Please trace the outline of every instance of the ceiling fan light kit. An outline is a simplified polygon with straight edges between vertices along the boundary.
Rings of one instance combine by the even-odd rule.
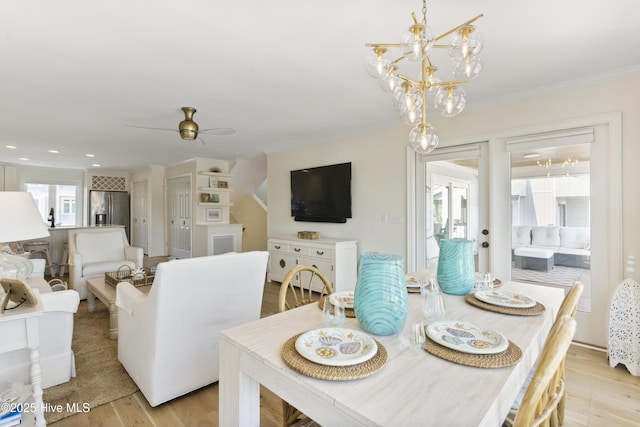
[[[185,117],[178,125],[178,129],[138,126],[124,124],[124,126],[146,129],[179,132],[181,139],[192,141],[198,138],[204,146],[204,141],[202,138],[198,137],[199,133],[203,133],[217,135],[229,135],[235,133],[234,128],[212,128],[200,130],[198,124],[193,120],[193,116],[197,110],[193,107],[182,107]]]
[[[466,104],[466,92],[457,86],[476,78],[482,69],[482,62],[480,56],[483,46],[482,36],[472,24],[484,15],[480,14],[435,38],[427,24],[427,13],[426,0],[422,0],[422,22],[418,22],[415,13],[412,13],[413,23],[402,37],[402,42],[398,44],[378,43],[364,45],[371,48],[367,55],[367,71],[373,77],[379,79],[381,88],[385,91],[392,93],[393,104],[401,115],[405,123],[413,127],[409,135],[409,144],[418,154],[425,154],[434,150],[440,141],[436,129],[426,120],[427,102],[427,93],[435,92],[434,108],[446,117],[452,117],[462,112]],[[453,72],[455,80],[443,81],[435,75],[438,69],[431,61],[430,54],[434,48],[446,48],[453,66]],[[400,74],[399,65],[404,60],[419,62],[421,66],[419,79],[415,80]],[[435,44],[450,35],[454,35],[448,44]],[[392,49],[400,49],[401,53],[397,58],[392,55]]]
[[[197,110],[192,107],[182,107],[182,111],[183,111],[185,115],[185,119],[179,123],[179,131],[180,135],[183,140],[195,140],[197,137],[199,129],[198,124],[193,121],[193,116]]]

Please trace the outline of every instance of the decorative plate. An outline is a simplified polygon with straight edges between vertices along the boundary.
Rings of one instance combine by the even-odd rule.
[[[479,300],[491,304],[505,307],[524,308],[529,308],[536,305],[536,301],[524,295],[511,293],[510,292],[495,290],[482,290],[474,293],[474,296]]]
[[[354,291],[344,291],[330,294],[329,299],[330,297],[330,302],[334,305],[340,305],[347,309],[354,309]]]
[[[351,329],[341,328],[321,328],[301,334],[295,343],[295,347],[298,353],[305,358],[313,362],[324,365],[333,366],[348,366],[358,364],[366,361],[372,358],[378,351],[377,345],[373,338],[365,333]]]
[[[463,321],[453,321],[445,320],[443,321],[435,322],[427,326],[427,335],[435,342],[451,349],[465,353],[478,354],[492,354],[499,353],[507,349],[509,345],[508,340],[501,334],[495,331],[479,327],[471,323]]]
[[[420,283],[419,282],[415,277],[411,276],[405,276],[406,287],[411,288],[417,287],[418,288],[420,287]]]

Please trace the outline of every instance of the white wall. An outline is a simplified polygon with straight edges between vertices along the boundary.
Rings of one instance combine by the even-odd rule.
[[[406,138],[408,131],[404,127],[386,131],[284,152],[268,154],[268,236],[293,236],[300,230],[320,231],[321,237],[344,238],[352,238],[358,240],[358,252],[376,251],[396,254],[405,256],[406,240],[405,224],[406,220]],[[339,163],[352,162],[352,218],[347,220],[346,224],[296,222],[290,214],[290,171],[306,167],[313,167]],[[388,215],[399,219],[400,223],[383,223],[381,219],[383,215]]]
[[[406,167],[405,150],[409,128],[404,125],[388,130],[294,150],[268,154],[268,191],[269,201],[268,236],[293,235],[299,230],[316,230],[329,237],[347,237],[357,239],[359,252],[376,251],[395,253],[406,257]],[[640,119],[640,75],[630,77],[560,90],[533,98],[464,112],[455,118],[431,118],[432,123],[439,130],[442,144],[447,146],[447,140],[470,138],[485,140],[506,130],[613,112],[622,112],[622,133],[623,255],[640,257],[640,192],[636,190],[640,178]],[[296,223],[290,215],[290,194],[289,171],[295,169],[351,161],[353,168],[352,194],[353,198],[353,217],[344,224]],[[404,224],[383,224],[380,219],[383,214],[401,215]],[[640,281],[640,271],[636,271],[634,278]],[[471,107],[473,94],[469,93]]]

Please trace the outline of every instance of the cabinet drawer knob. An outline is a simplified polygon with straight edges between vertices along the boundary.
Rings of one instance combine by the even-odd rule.
[[[319,251],[319,250],[315,252],[319,255],[324,255],[324,251]]]
[[[294,248],[295,253],[296,252],[300,252],[302,250],[299,248]]]
[[[281,249],[281,247],[282,246],[278,245],[273,246],[276,248],[274,249]]]

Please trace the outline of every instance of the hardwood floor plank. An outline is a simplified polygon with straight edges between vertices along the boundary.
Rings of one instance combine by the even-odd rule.
[[[123,425],[130,426],[152,427],[153,423],[149,419],[146,414],[142,409],[137,400],[133,395],[130,395],[112,402],[111,402],[115,412]]]
[[[622,365],[615,368],[609,367],[606,353],[577,345],[572,345],[568,352],[566,361],[567,399],[565,427],[640,427],[640,377],[633,377]],[[218,387],[216,383],[156,407],[151,408],[141,392],[92,409],[87,413],[79,413],[50,425],[56,427],[81,427],[96,426],[111,427],[148,426],[169,427],[218,426]],[[281,399],[266,388],[261,387],[260,395],[261,413],[260,421],[262,427],[279,427],[281,423]],[[262,316],[276,314],[279,284],[266,282],[263,297]]]

